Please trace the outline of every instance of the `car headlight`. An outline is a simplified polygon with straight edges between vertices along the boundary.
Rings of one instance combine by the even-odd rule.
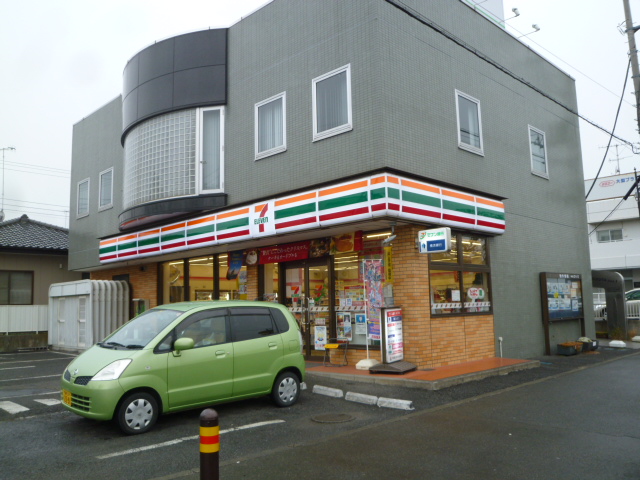
[[[92,379],[92,381],[96,381],[115,380],[119,378],[126,368],[131,362],[131,359],[121,359],[123,360],[118,360],[108,365],[98,372]]]

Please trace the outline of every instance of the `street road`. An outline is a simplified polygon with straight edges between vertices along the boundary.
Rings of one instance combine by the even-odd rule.
[[[268,397],[216,406],[221,426],[221,479],[276,480],[312,478],[350,479],[499,479],[640,479],[639,380],[640,352],[603,348],[596,355],[541,357],[541,367],[434,391],[333,380],[310,375],[299,403],[288,409],[277,409]],[[57,352],[0,354],[0,479],[64,479],[199,479],[199,409],[161,417],[153,431],[143,435],[125,436],[113,423],[91,421],[65,411],[59,402],[59,377],[74,356]],[[383,408],[312,393],[315,384],[350,392],[404,400],[416,407],[411,411]],[[331,418],[346,420],[340,423],[326,423]]]

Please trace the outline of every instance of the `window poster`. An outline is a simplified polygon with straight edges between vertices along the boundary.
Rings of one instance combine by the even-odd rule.
[[[370,340],[381,340],[380,319],[380,309],[384,306],[383,299],[384,275],[382,260],[378,259],[368,259],[363,262],[363,272],[366,294],[366,311],[369,329],[368,332]]]
[[[342,340],[352,341],[352,334],[351,313],[347,312],[337,312],[337,337],[339,341]]]
[[[362,314],[356,314],[355,317],[355,334],[358,335],[366,335],[367,333],[367,328],[366,315]]]
[[[327,330],[327,326],[321,326],[315,325],[315,350],[325,350],[325,346],[327,342],[327,336],[326,334]]]

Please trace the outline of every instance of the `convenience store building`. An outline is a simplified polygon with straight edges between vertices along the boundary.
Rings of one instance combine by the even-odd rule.
[[[89,272],[91,279],[128,280],[133,297],[150,306],[183,300],[260,299],[285,303],[298,318],[305,336],[305,353],[309,359],[320,359],[329,338],[349,341],[349,363],[380,354],[379,326],[384,305],[402,309],[404,359],[424,368],[492,357],[500,353],[523,358],[542,354],[545,346],[539,272],[562,271],[590,278],[577,118],[550,100],[549,95],[576,109],[574,81],[465,3],[440,0],[405,8],[391,1],[371,0],[363,7],[352,2],[294,2],[275,0],[231,27],[191,33],[158,42],[140,51],[126,64],[122,94],[74,126],[71,204],[77,209],[70,225],[70,269]],[[420,254],[420,232],[443,227],[451,229],[451,250],[442,253]],[[554,326],[551,339],[561,341],[580,335],[568,321]],[[580,299],[590,297],[590,286],[583,282]],[[517,79],[535,77],[537,90]]]

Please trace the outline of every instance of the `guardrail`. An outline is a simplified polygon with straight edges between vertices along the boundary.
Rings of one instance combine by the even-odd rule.
[[[26,332],[44,332],[48,331],[48,305],[11,305],[7,306],[0,306],[0,333],[4,334]]]

